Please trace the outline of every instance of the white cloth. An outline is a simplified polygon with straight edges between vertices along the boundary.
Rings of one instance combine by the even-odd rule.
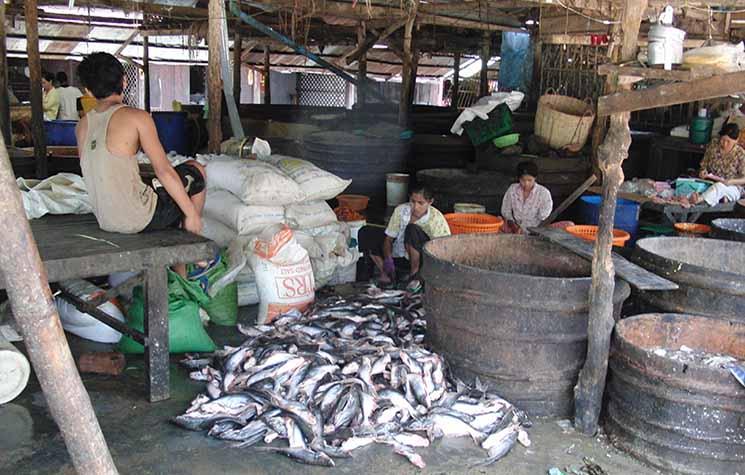
[[[58,116],[58,120],[79,120],[79,117],[77,109],[77,99],[83,95],[77,87],[67,86],[69,87],[63,87],[57,88],[59,94],[60,106]]]
[[[490,96],[486,96],[480,99],[476,105],[465,109],[458,117],[451,128],[451,133],[461,136],[463,132],[463,124],[476,118],[480,118],[484,120],[488,120],[488,114],[501,103],[506,103],[513,113],[520,105],[525,95],[524,93],[518,91],[514,91],[509,93],[496,93]]]
[[[550,214],[553,207],[553,203],[550,192],[546,187],[536,183],[527,198],[524,198],[522,189],[519,183],[515,183],[510,186],[504,196],[501,209],[502,215],[505,220],[513,221],[523,229],[539,226]]]
[[[722,198],[726,198],[730,202],[734,202],[740,199],[742,192],[742,188],[738,186],[728,186],[718,182],[707,189],[702,195],[704,201],[711,206],[714,206],[718,204]]]

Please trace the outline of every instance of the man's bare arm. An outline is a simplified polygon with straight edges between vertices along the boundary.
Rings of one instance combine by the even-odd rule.
[[[153,167],[156,176],[168,193],[174,200],[182,211],[185,217],[184,226],[188,231],[195,233],[201,233],[201,218],[196,208],[187,193],[178,174],[168,160],[157,134],[157,130],[150,114],[144,111],[137,111],[137,118],[136,123],[139,135],[140,146],[148,157]]]

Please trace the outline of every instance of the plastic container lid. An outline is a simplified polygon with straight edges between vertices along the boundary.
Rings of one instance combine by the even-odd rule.
[[[0,405],[13,400],[25,389],[30,375],[30,366],[28,361],[25,356],[13,348],[9,348],[4,346],[0,346]]]

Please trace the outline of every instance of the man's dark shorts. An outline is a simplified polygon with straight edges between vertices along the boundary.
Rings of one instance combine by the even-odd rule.
[[[183,211],[155,177],[152,182],[147,184],[153,187],[157,196],[157,204],[151,221],[143,231],[153,231],[176,227],[180,225],[184,217]],[[188,196],[192,196],[202,192],[205,188],[205,179],[201,172],[194,166],[188,163],[184,163],[175,167],[175,170],[180,177]]]

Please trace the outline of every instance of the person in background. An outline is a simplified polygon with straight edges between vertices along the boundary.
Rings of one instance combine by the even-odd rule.
[[[15,95],[13,91],[9,86],[7,89],[8,99],[9,97],[9,103],[11,106],[20,104],[20,102],[16,96]]]
[[[56,78],[60,85],[57,89],[58,93],[59,93],[60,105],[58,117],[61,120],[73,120],[77,121],[80,118],[77,105],[77,101],[82,95],[81,91],[76,87],[69,86],[67,74],[61,71],[57,73]]]
[[[360,249],[366,256],[370,256],[380,273],[379,282],[385,285],[393,282],[396,272],[396,265],[395,260],[405,258],[409,260],[410,273],[407,280],[412,281],[417,279],[421,264],[421,253],[426,242],[436,238],[450,235],[450,228],[443,214],[433,206],[433,195],[426,187],[417,187],[412,190],[409,202],[396,207],[385,231],[382,227],[364,226],[359,233],[359,241]]]
[[[44,120],[50,121],[57,119],[60,106],[60,99],[58,90],[54,87],[55,75],[45,71],[42,76],[43,102],[42,100]]]
[[[174,168],[168,160],[161,144],[151,115],[145,111],[123,105],[123,94],[126,84],[124,68],[113,55],[106,53],[94,53],[85,58],[79,66],[79,74],[84,86],[98,99],[96,107],[84,116],[77,125],[76,132],[82,174],[94,213],[101,229],[111,232],[134,233],[180,226],[191,233],[200,234],[202,229],[202,212],[206,196],[205,189],[206,172],[202,165],[194,161],[189,161]],[[141,148],[148,157],[157,177],[145,185],[140,176],[138,163],[135,156]],[[175,271],[185,277],[185,265],[174,266]]]
[[[536,182],[539,171],[535,162],[525,161],[517,164],[517,173],[518,183],[511,184],[504,196],[501,209],[501,213],[505,222],[502,228],[502,232],[509,233],[524,233],[529,227],[537,227],[550,215],[553,208],[553,202],[549,190]]]
[[[716,182],[702,194],[694,193],[690,196],[690,201],[695,204],[705,202],[711,206],[715,206],[722,199],[731,202],[739,200],[743,190],[742,186],[745,185],[745,151],[738,143],[740,132],[739,127],[733,123],[726,123],[719,132],[720,140],[712,140],[708,146],[701,164],[700,178]]]

